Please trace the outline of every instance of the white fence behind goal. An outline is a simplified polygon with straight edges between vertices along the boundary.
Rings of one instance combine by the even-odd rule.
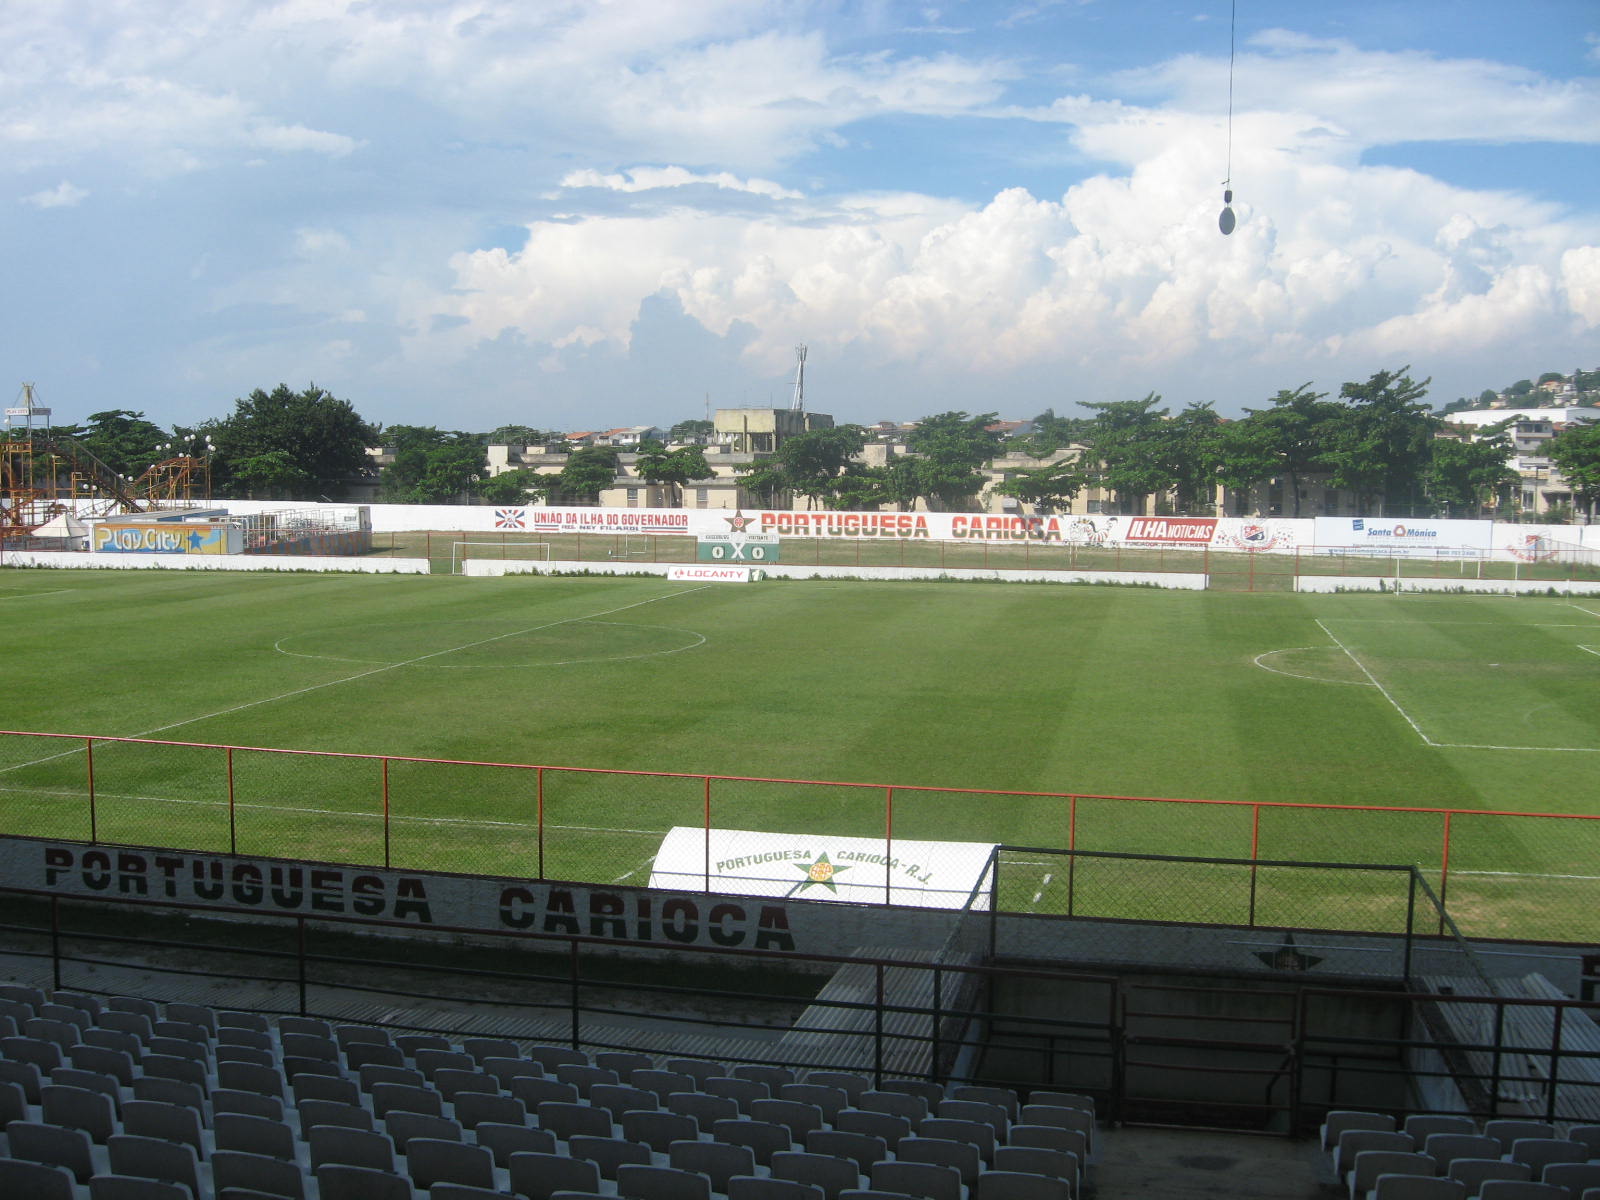
[[[548,561],[550,557],[550,542],[454,541],[452,545],[451,562],[451,574],[456,575],[462,574],[462,563],[469,558],[525,561],[536,560]]]

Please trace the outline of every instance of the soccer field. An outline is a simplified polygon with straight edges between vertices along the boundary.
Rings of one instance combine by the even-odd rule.
[[[897,785],[895,836],[1132,851],[1245,856],[1250,848],[1251,808],[1081,800],[1035,796],[967,796],[952,789],[1253,802],[1577,814],[1593,812],[1600,775],[1600,603],[1554,598],[1245,595],[1031,584],[800,582],[698,586],[657,579],[404,577],[4,570],[6,729],[501,763]],[[1525,928],[1544,910],[1589,903],[1600,867],[1600,823],[1456,817],[1450,903],[1465,925]],[[528,772],[392,765],[396,863],[530,874]],[[251,822],[243,851],[374,861],[373,763],[241,755],[234,783]],[[700,782],[566,773],[547,790],[545,850],[585,864],[584,878],[638,882],[664,829],[703,819]],[[102,745],[93,752],[99,838],[213,849],[229,844],[219,753]],[[1440,865],[1439,817],[1272,808],[1260,817],[1262,856]],[[0,738],[0,819],[10,833],[86,837],[83,750],[34,738]],[[885,789],[719,784],[716,825],[781,832],[881,835]]]

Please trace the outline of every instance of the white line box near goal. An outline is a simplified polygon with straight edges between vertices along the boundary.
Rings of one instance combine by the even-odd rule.
[[[457,575],[463,574],[462,564],[469,559],[477,560],[530,561],[550,561],[550,542],[534,541],[523,542],[475,541],[456,541],[451,543],[451,573]]]
[[[655,859],[648,886],[670,890],[878,904],[957,909],[989,910],[994,880],[990,868],[996,844],[877,839],[816,834],[795,834],[676,826],[665,835]]]

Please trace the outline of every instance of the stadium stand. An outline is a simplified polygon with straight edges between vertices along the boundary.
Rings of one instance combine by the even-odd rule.
[[[797,1072],[773,1065],[655,1060],[645,1054],[465,1037],[459,1040],[288,1016],[273,1020],[254,1013],[0,984],[7,1026],[0,1048],[0,1196],[44,1200],[457,1200],[491,1196],[551,1200],[598,1196],[661,1200],[838,1200],[854,1195],[929,1196],[936,1200],[1067,1200],[1082,1188],[1095,1121],[1088,1097],[887,1079],[836,1071]],[[1038,1145],[1040,1135],[1074,1150]]]

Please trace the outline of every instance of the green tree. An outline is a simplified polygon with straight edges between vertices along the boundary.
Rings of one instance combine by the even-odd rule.
[[[1019,443],[1024,450],[1035,458],[1046,458],[1058,450],[1070,445],[1086,436],[1090,423],[1087,419],[1058,417],[1052,408],[1048,408],[1032,419],[1033,432]]]
[[[744,486],[756,495],[766,497],[768,503],[777,504],[780,496],[806,496],[813,506],[838,507],[837,498],[842,483],[850,492],[859,492],[864,481],[872,478],[856,461],[867,441],[867,431],[859,425],[846,424],[807,432],[785,439],[771,456],[738,467]]]
[[[1509,396],[1524,397],[1532,392],[1534,385],[1531,379],[1521,379],[1509,386],[1505,391]]]
[[[1030,470],[1019,471],[994,489],[1002,495],[1012,497],[1031,505],[1039,512],[1051,512],[1058,508],[1070,506],[1071,501],[1083,490],[1087,482],[1080,461],[1074,456]]]
[[[1488,429],[1477,440],[1460,440],[1453,438],[1434,438],[1429,460],[1422,472],[1422,485],[1428,497],[1450,517],[1475,518],[1481,515],[1483,507],[1518,481],[1519,476],[1507,463],[1512,447],[1505,433],[1509,421]]]
[[[163,457],[162,446],[171,441],[171,435],[146,419],[142,412],[118,409],[90,414],[88,425],[76,434],[76,441],[112,470],[132,478]]]
[[[1561,372],[1550,371],[1542,374],[1538,377],[1537,384],[1541,385],[1552,382],[1564,382],[1566,377]]]
[[[988,427],[996,422],[998,416],[992,412],[973,416],[961,411],[951,411],[923,418],[907,437],[908,459],[916,465],[909,470],[915,480],[916,493],[927,502],[930,509],[956,511],[970,506],[972,499],[984,486],[986,479],[981,470],[999,454],[1002,438]]]
[[[526,503],[529,499],[544,494],[547,490],[549,478],[529,469],[514,469],[482,480],[477,486],[476,491],[479,498],[483,503],[495,505],[514,505]]]
[[[542,445],[563,441],[561,434],[553,431],[544,431],[530,426],[515,424],[506,424],[489,431],[483,438],[484,444],[521,446]]]
[[[1094,413],[1084,437],[1090,449],[1084,463],[1086,483],[1113,493],[1122,511],[1136,511],[1148,495],[1166,492],[1176,483],[1168,462],[1171,448],[1166,428],[1167,409],[1157,409],[1162,397],[1152,392],[1141,400],[1084,404]]]
[[[557,479],[555,489],[570,503],[594,504],[598,502],[600,492],[612,486],[616,481],[619,465],[619,452],[615,446],[582,447],[570,454]]]
[[[1574,495],[1582,504],[1586,513],[1593,517],[1596,504],[1600,501],[1600,422],[1586,422],[1569,426],[1553,437],[1546,445],[1546,453],[1552,463],[1570,485]]]
[[[1332,485],[1356,492],[1362,515],[1377,501],[1388,515],[1415,515],[1422,472],[1430,457],[1432,440],[1441,423],[1422,402],[1429,380],[1415,381],[1400,371],[1378,371],[1362,383],[1346,382],[1339,393],[1347,405],[1342,419],[1334,428],[1327,459],[1331,469]]]
[[[1246,418],[1230,427],[1220,443],[1219,481],[1231,488],[1245,492],[1259,484],[1282,477],[1291,499],[1291,516],[1300,516],[1300,484],[1306,476],[1329,471],[1328,453],[1338,425],[1346,415],[1341,405],[1326,400],[1326,394],[1314,392],[1308,382],[1292,390],[1279,390],[1266,409],[1248,410]]]
[[[682,489],[688,482],[713,478],[716,472],[707,464],[700,446],[685,446],[669,451],[661,442],[648,439],[640,443],[636,464],[640,477],[650,482],[667,486],[671,502],[668,507],[679,507],[682,502]]]
[[[270,393],[258,389],[236,402],[234,412],[226,418],[202,424],[196,431],[214,440],[213,479],[219,495],[295,499],[313,499],[342,496],[349,481],[369,468],[366,448],[376,442],[377,431],[360,416],[348,401],[338,399],[313,384],[298,393],[281,383]]]
[[[704,440],[713,436],[715,430],[714,422],[702,419],[690,419],[677,422],[668,431],[668,440],[678,443]]]
[[[1207,402],[1191,404],[1163,425],[1159,432],[1162,462],[1170,479],[1178,513],[1207,514],[1215,511],[1215,499],[1224,448],[1224,423]]]
[[[391,502],[421,504],[458,503],[471,494],[486,471],[483,435],[397,424],[384,431],[384,446],[394,452],[393,461],[383,469],[380,479],[380,495]]]

